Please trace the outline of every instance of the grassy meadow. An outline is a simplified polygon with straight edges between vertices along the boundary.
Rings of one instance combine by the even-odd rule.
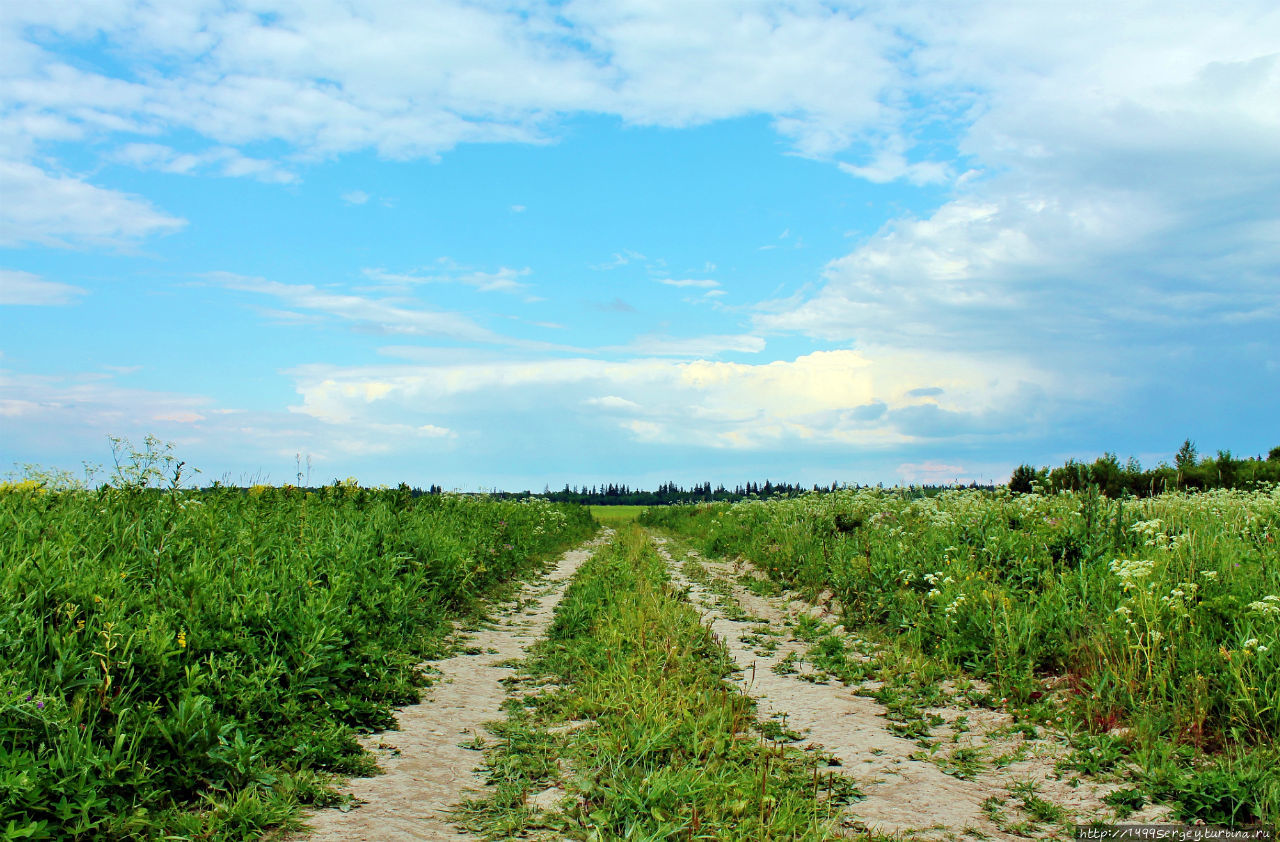
[[[709,556],[746,557],[778,583],[838,601],[846,628],[877,636],[913,657],[919,674],[965,674],[989,681],[993,693],[1028,716],[1069,730],[1082,754],[1104,770],[1135,763],[1134,797],[1172,801],[1182,819],[1232,825],[1280,819],[1280,489],[1168,493],[1140,500],[1110,500],[1093,490],[1048,495],[956,490],[925,498],[900,490],[860,490],[765,501],[652,508],[642,521],[684,537]]]
[[[300,804],[325,804],[333,798],[326,773],[369,774],[375,767],[354,739],[357,733],[393,725],[392,707],[416,701],[423,683],[422,661],[441,654],[450,620],[597,528],[584,508],[533,500],[518,502],[358,488],[349,482],[310,492],[292,488],[157,490],[140,473],[133,482],[93,489],[46,490],[33,481],[0,488],[0,839],[253,839],[268,828],[291,823]]]
[[[606,526],[617,527],[637,520],[648,507],[641,505],[593,505],[589,507],[591,515],[596,521]]]
[[[761,500],[664,506],[592,506],[360,487],[352,481],[317,489],[278,487],[183,489],[180,464],[149,443],[97,490],[41,479],[0,484],[0,839],[254,839],[296,825],[301,807],[336,804],[335,777],[377,772],[356,735],[395,726],[394,707],[415,702],[454,625],[605,524],[618,535],[585,563],[569,586],[547,635],[520,670],[550,688],[516,703],[486,752],[491,791],[465,808],[466,821],[492,839],[533,830],[589,835],[583,838],[726,838],[828,838],[856,788],[819,780],[820,754],[765,739],[750,696],[725,681],[734,665],[681,588],[674,587],[649,533],[662,530],[710,558],[748,559],[765,578],[744,571],[740,586],[776,597],[787,587],[837,609],[844,631],[825,633],[806,657],[825,677],[881,680],[876,699],[900,720],[889,727],[922,738],[908,721],[933,703],[946,679],[978,678],[985,688],[970,698],[1070,736],[1070,772],[1123,777],[1117,804],[1169,803],[1177,820],[1235,826],[1280,821],[1280,488],[1181,492],[1112,500],[1093,487],[1049,494],[970,490],[923,495],[902,489],[862,489]],[[553,782],[568,787],[567,812],[529,810],[528,796]],[[883,654],[858,660],[849,655],[853,633]]]

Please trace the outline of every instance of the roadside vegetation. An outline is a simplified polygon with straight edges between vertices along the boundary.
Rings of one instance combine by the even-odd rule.
[[[1174,456],[1172,465],[1166,462],[1144,468],[1135,457],[1122,463],[1114,453],[1107,453],[1090,463],[1070,460],[1058,468],[1037,468],[1024,464],[1015,469],[1008,484],[1011,491],[1025,493],[1037,490],[1058,491],[1081,491],[1093,487],[1112,498],[1128,495],[1142,497],[1175,490],[1254,489],[1266,484],[1280,483],[1280,447],[1272,448],[1266,457],[1259,455],[1242,458],[1222,449],[1211,456],[1202,456],[1192,441],[1187,438]]]
[[[831,838],[842,807],[858,796],[848,779],[826,772],[827,758],[766,735],[754,718],[752,700],[728,682],[732,662],[695,611],[668,582],[663,564],[644,532],[633,525],[621,527],[616,540],[584,565],[559,606],[547,639],[521,668],[528,691],[514,695],[508,720],[493,726],[498,739],[486,756],[492,795],[467,807],[466,814],[472,826],[494,840],[540,833],[556,839],[633,839],[814,840]]]
[[[537,500],[514,502],[363,488],[349,481],[311,492],[290,488],[184,490],[182,465],[152,440],[143,451],[128,453],[110,483],[95,490],[51,486],[47,476],[0,486],[0,834],[1,839],[257,838],[266,828],[292,824],[299,805],[331,802],[330,774],[369,774],[376,769],[354,739],[360,731],[393,726],[392,707],[414,702],[427,679],[419,665],[442,652],[451,619],[596,528],[585,509]]]
[[[681,536],[709,556],[747,558],[772,580],[838,606],[845,629],[888,643],[913,675],[970,675],[991,685],[978,701],[995,706],[1004,700],[1030,728],[1038,721],[1066,730],[1074,741],[1079,772],[1114,772],[1127,777],[1126,805],[1136,807],[1151,799],[1172,803],[1179,819],[1225,825],[1280,821],[1280,489],[1164,493],[1139,500],[1109,499],[1095,488],[1047,495],[954,490],[926,498],[888,490],[866,489],[767,501],[651,508],[641,520]]]

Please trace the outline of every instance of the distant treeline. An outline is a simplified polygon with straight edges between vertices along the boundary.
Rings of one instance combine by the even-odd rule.
[[[797,496],[808,493],[826,493],[842,489],[863,487],[855,484],[833,483],[829,486],[815,484],[811,486],[787,482],[775,483],[767,479],[764,483],[750,482],[730,488],[708,482],[685,488],[673,482],[663,484],[653,491],[630,488],[626,484],[574,487],[567,485],[559,491],[545,490],[541,493],[524,492],[516,494],[500,492],[495,496],[506,497],[536,496],[555,502],[565,502],[586,505],[634,505],[655,506],[694,502],[735,502],[746,499],[762,499]],[[931,496],[953,486],[913,486],[911,492],[918,496]],[[992,487],[972,485],[968,487]]]
[[[1280,447],[1272,448],[1267,456],[1236,457],[1228,450],[1220,450],[1213,456],[1201,456],[1188,438],[1174,456],[1173,465],[1163,462],[1153,467],[1143,468],[1137,459],[1132,457],[1122,464],[1114,453],[1106,453],[1091,463],[1069,460],[1059,468],[1037,467],[1025,464],[1015,469],[1009,481],[1010,490],[1016,492],[1082,490],[1092,487],[1113,498],[1128,494],[1141,497],[1155,495],[1166,491],[1229,488],[1253,488],[1262,483],[1280,483]]]
[[[566,484],[562,490],[537,492],[527,490],[515,492],[495,489],[465,494],[504,500],[538,498],[550,501],[586,505],[634,505],[649,506],[699,502],[735,502],[746,499],[764,499],[797,496],[808,493],[827,493],[843,489],[858,489],[872,486],[846,483],[809,486],[784,482],[777,483],[767,480],[763,483],[750,482],[730,488],[710,482],[683,487],[673,482],[661,485],[654,491],[631,488],[625,484],[610,484],[578,487]],[[363,490],[351,480],[344,481],[335,479],[327,486],[284,486],[289,493],[314,493],[324,495],[359,495]],[[968,485],[915,485],[896,489],[896,493],[914,498],[935,496],[948,489],[963,488],[994,490],[995,486],[972,483]],[[444,488],[436,483],[424,488],[401,483],[394,491],[408,498],[445,494]],[[202,490],[206,492],[229,491],[251,494],[271,487],[266,485],[246,486],[226,485],[216,482]],[[165,489],[147,489],[158,494]]]
[[[750,482],[731,489],[708,482],[686,488],[672,482],[662,484],[655,490],[645,490],[614,484],[578,488],[567,485],[559,491],[547,490],[538,495],[554,502],[568,502],[586,505],[663,505],[685,502],[737,501],[753,496],[764,498],[793,496],[806,492],[807,488],[800,485],[783,482],[775,484],[767,479],[763,484]]]

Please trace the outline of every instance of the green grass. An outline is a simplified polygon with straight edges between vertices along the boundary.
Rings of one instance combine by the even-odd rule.
[[[584,509],[541,502],[509,502],[338,485],[313,493],[287,488],[162,491],[137,485],[51,492],[27,482],[0,489],[0,830],[0,837],[105,839],[257,838],[269,828],[292,824],[299,804],[330,802],[329,775],[371,773],[374,764],[354,740],[358,732],[393,726],[393,707],[416,701],[426,678],[418,664],[441,653],[449,621],[596,528]]]
[[[623,505],[611,506],[593,505],[589,507],[591,515],[595,520],[605,526],[616,527],[626,523],[635,522],[648,507],[636,505]]]
[[[724,649],[700,622],[698,614],[670,589],[662,563],[639,528],[624,527],[611,546],[598,552],[581,570],[558,609],[548,636],[524,672],[549,679],[558,688],[511,706],[510,718],[497,730],[503,741],[489,753],[490,782],[497,786],[494,796],[469,806],[470,821],[492,839],[508,839],[539,829],[570,839],[628,839],[815,840],[832,838],[841,806],[857,795],[849,780],[826,773],[827,758],[785,745],[792,737],[772,721],[768,737],[755,724],[751,700],[726,681],[733,667]],[[555,784],[566,793],[561,810],[546,815],[525,806],[528,796]],[[589,725],[561,733],[553,725],[573,719]]]
[[[1111,734],[1109,746],[1140,767],[1144,790],[1172,801],[1179,818],[1236,825],[1253,821],[1280,823],[1280,524],[1280,488],[1167,494],[1140,500],[1109,500],[1094,491],[1042,495],[958,490],[923,499],[893,490],[868,489],[777,500],[661,507],[649,510],[641,521],[681,536],[708,556],[747,557],[778,584],[809,594],[830,590],[843,607],[845,628],[894,645],[877,669],[881,674],[900,665],[916,678],[892,689],[913,694],[942,676],[971,675],[993,684],[992,699],[1005,699],[1026,721],[1061,726],[1084,744]],[[832,646],[808,656],[847,680],[860,677]]]

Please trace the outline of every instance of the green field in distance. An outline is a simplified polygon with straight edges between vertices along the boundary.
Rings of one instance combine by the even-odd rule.
[[[613,526],[636,520],[648,507],[641,505],[621,505],[611,506],[593,505],[589,507],[592,517],[599,522],[607,526]]]

